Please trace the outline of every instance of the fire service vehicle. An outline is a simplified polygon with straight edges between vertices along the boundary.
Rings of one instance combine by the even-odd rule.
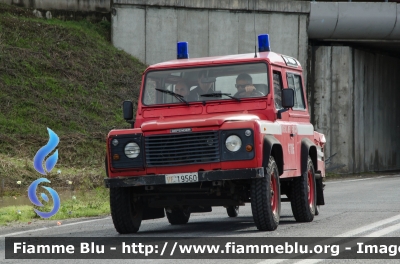
[[[250,203],[255,226],[262,231],[271,231],[277,228],[280,220],[281,202],[290,202],[295,221],[310,223],[319,212],[318,205],[324,205],[323,182],[325,175],[324,152],[325,136],[315,131],[310,121],[301,65],[297,59],[270,51],[269,35],[258,35],[258,53],[199,58],[188,58],[188,42],[178,42],[177,47],[177,59],[149,66],[143,74],[135,121],[133,121],[133,102],[124,100],[123,109],[124,119],[131,124],[131,128],[110,130],[107,139],[106,172],[105,184],[110,190],[110,202],[112,219],[116,230],[122,234],[137,232],[143,220],[167,217],[171,225],[187,224],[192,213],[212,212],[212,207],[225,206],[228,217],[237,217],[240,206]]]

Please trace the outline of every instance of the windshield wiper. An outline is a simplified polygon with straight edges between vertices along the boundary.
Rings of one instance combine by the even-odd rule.
[[[155,90],[160,91],[160,92],[168,94],[173,96],[181,102],[183,102],[187,104],[188,106],[189,104],[185,99],[184,100],[182,95],[181,95],[168,90],[158,89],[160,88],[155,88]]]
[[[199,96],[206,97],[219,97],[226,96],[230,98],[235,99],[235,100],[240,102],[241,100],[238,98],[233,96],[232,97],[230,93],[210,93],[206,94],[203,94]]]

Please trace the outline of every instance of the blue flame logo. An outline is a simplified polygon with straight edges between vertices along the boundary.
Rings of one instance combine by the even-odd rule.
[[[55,152],[45,160],[46,156],[50,154],[57,146],[59,142],[59,138],[56,133],[51,130],[52,129],[47,128],[49,136],[49,140],[47,144],[38,150],[34,158],[33,162],[35,170],[44,175],[46,175],[53,169],[57,162],[58,158],[58,150],[55,150]],[[58,193],[53,189],[49,187],[41,186],[49,192],[54,202],[53,209],[49,212],[42,212],[34,208],[34,210],[40,217],[44,218],[48,218],[56,214],[60,207],[60,199]],[[39,200],[36,195],[36,191],[37,187],[40,183],[45,182],[51,183],[47,178],[41,178],[36,180],[29,186],[28,191],[28,196],[31,202],[37,206],[44,206]],[[41,198],[48,203],[49,199],[45,193],[41,193]],[[45,161],[45,170],[43,165]]]
[[[53,209],[49,212],[42,212],[36,209],[33,210],[41,217],[44,218],[49,218],[57,213],[60,207],[60,199],[58,193],[53,189],[49,187],[43,186],[41,187],[45,189],[50,193],[50,194],[54,202]],[[36,180],[29,186],[28,191],[28,196],[31,202],[37,206],[43,206],[43,205],[39,200],[36,195],[36,190],[39,184],[43,182],[46,182],[51,183],[48,179],[44,178],[40,178]],[[49,199],[45,193],[41,193],[41,198],[48,203]]]
[[[34,158],[34,168],[40,173],[46,176],[46,172],[44,171],[43,164],[45,157],[57,146],[59,142],[59,138],[51,129],[47,128],[49,135],[49,140],[47,144],[40,149],[39,149]],[[54,167],[57,162],[58,158],[58,150],[56,150],[46,161],[45,163],[47,172],[50,172]]]

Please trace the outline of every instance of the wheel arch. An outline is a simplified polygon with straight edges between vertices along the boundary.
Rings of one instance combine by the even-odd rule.
[[[301,141],[301,172],[302,174],[306,173],[307,169],[308,156],[310,156],[313,163],[314,168],[315,172],[318,171],[317,153],[317,149],[315,145],[311,140],[307,138],[303,138]]]
[[[272,135],[266,135],[264,136],[263,149],[263,167],[267,167],[269,162],[269,159],[271,155],[275,158],[275,161],[277,165],[279,173],[279,175],[283,175],[283,150],[281,144],[278,139],[277,139]]]
[[[310,139],[306,138],[303,138],[301,142],[301,173],[303,174],[307,172],[307,167],[308,157],[309,155],[311,159],[313,164],[315,173],[317,173],[318,169],[317,154],[317,149],[315,145]],[[325,204],[324,200],[323,187],[322,178],[317,178],[316,181],[316,205],[323,205]]]

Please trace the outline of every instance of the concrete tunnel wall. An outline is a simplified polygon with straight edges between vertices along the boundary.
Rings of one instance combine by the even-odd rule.
[[[176,42],[181,41],[188,41],[190,58],[246,53],[254,52],[254,15],[252,11],[253,1],[185,1],[184,5],[180,5],[181,1],[161,1],[114,0],[112,15],[112,41],[115,46],[124,50],[147,64],[152,64],[168,60],[176,59]],[[309,2],[289,2],[265,1],[257,0],[256,5],[256,34],[268,33],[270,35],[271,49],[276,52],[297,58],[306,70],[308,44],[307,29],[307,19],[309,11]]]
[[[313,47],[314,51],[312,71],[313,81],[310,85],[312,98],[312,117],[314,121],[315,129],[325,134],[328,142],[325,149],[325,154],[327,158],[336,153],[327,167],[332,171],[346,173],[353,173],[375,171],[396,170],[400,169],[400,156],[397,152],[400,148],[400,110],[397,106],[400,99],[400,59],[347,47],[333,46]]]

